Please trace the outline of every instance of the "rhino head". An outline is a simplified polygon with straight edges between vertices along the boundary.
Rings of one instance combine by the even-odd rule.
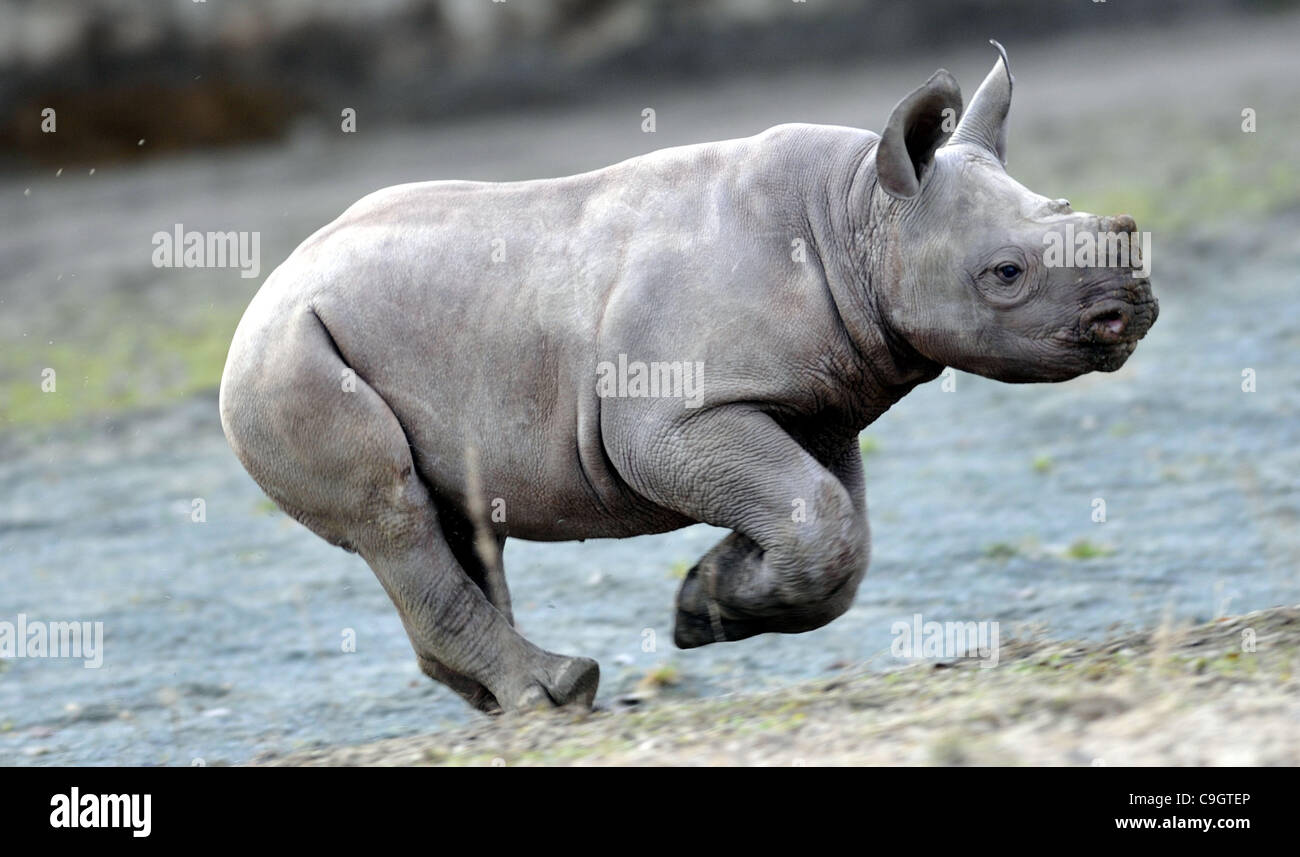
[[[1134,220],[1127,215],[1108,217],[1073,211],[1067,199],[1048,199],[1021,185],[1006,172],[1006,123],[1013,83],[1004,49],[994,41],[1000,56],[963,115],[958,83],[943,69],[895,106],[875,152],[878,191],[872,194],[873,221],[885,228],[884,250],[873,264],[881,319],[919,354],[936,363],[1008,382],[1060,381],[1091,371],[1114,371],[1122,365],[1157,318],[1158,305],[1137,248],[1142,245]],[[1084,238],[1094,242],[1090,259]]]

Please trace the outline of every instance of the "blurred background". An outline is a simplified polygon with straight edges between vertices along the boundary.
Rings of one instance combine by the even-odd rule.
[[[1153,236],[1153,276],[1162,318],[1123,370],[1055,386],[1009,387],[962,374],[955,396],[921,386],[863,435],[875,557],[854,609],[827,628],[799,637],[766,637],[684,653],[671,648],[672,599],[683,571],[721,535],[708,527],[619,542],[507,546],[506,561],[521,629],[542,646],[602,661],[601,704],[617,707],[652,691],[686,697],[762,688],[865,663],[889,667],[890,624],[919,613],[941,621],[991,620],[1068,639],[1298,602],[1300,282],[1300,3],[1267,0],[1161,2],[666,0],[377,0],[373,2],[2,0],[0,25],[0,617],[105,622],[105,664],[0,659],[0,764],[212,764],[433,729],[473,718],[460,701],[419,674],[394,611],[362,560],[330,547],[277,511],[227,450],[216,413],[216,388],[233,328],[259,283],[297,244],[363,194],[394,183],[445,178],[511,180],[573,174],[666,146],[749,135],[784,121],[882,127],[892,105],[942,65],[955,73],[968,100],[994,60],[990,36],[1007,46],[1016,83],[1009,133],[1009,172],[1033,190],[1089,211],[1132,214]],[[152,235],[187,230],[259,232],[261,270],[154,268]],[[1094,499],[1106,500],[1107,520],[1093,521]],[[345,631],[356,632],[357,652],[341,651]],[[645,628],[657,631],[658,647],[644,651]]]

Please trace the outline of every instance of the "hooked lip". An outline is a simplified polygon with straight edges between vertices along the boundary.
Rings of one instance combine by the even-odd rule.
[[[1081,319],[1081,325],[1085,338],[1092,343],[1104,345],[1118,344],[1128,339],[1133,317],[1132,309],[1126,302],[1111,300],[1094,305],[1084,312]]]
[[[1100,300],[1087,307],[1080,316],[1080,341],[1089,348],[1094,369],[1100,371],[1114,371],[1124,364],[1158,317],[1158,303],[1147,283],[1140,281],[1133,284],[1136,288],[1127,291],[1124,298],[1111,297]]]
[[[1136,301],[1112,298],[1100,300],[1087,308],[1081,315],[1080,322],[1082,337],[1085,341],[1101,346],[1130,346],[1129,351],[1148,332],[1158,316],[1158,302],[1147,289],[1145,294]]]

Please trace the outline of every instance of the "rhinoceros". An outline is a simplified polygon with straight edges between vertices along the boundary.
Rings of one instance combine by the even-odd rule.
[[[220,389],[220,414],[226,437],[250,475],[285,512],[329,542],[364,557],[396,606],[422,671],[486,712],[593,703],[600,672],[595,660],[544,651],[516,629],[500,556],[506,538],[552,541],[658,533],[703,522],[733,531],[691,567],[677,594],[674,642],[683,649],[770,632],[797,633],[823,626],[850,607],[869,562],[869,533],[859,433],[911,390],[949,367],[1008,382],[1049,382],[1121,367],[1158,316],[1146,271],[1108,254],[1082,266],[1048,263],[1043,248],[1066,230],[1128,236],[1138,228],[1130,216],[1099,217],[1029,191],[1006,173],[1006,120],[1014,82],[1000,44],[998,57],[964,114],[958,83],[943,69],[896,104],[881,135],[852,127],[784,124],[747,138],[665,149],[572,177],[502,183],[434,181],[397,185],[366,196],[301,244],[260,287],[234,334]]]

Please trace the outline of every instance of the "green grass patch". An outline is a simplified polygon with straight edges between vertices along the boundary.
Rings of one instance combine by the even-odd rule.
[[[46,425],[74,419],[162,404],[202,391],[214,389],[219,383],[229,345],[243,308],[209,312],[179,323],[149,320],[137,323],[122,323],[123,313],[106,312],[103,329],[99,336],[84,336],[76,341],[33,343],[11,351],[0,371],[0,426]],[[44,389],[45,369],[54,369],[53,390]]]
[[[1078,539],[1069,545],[1065,552],[1066,557],[1078,560],[1086,560],[1109,556],[1116,552],[1113,548],[1095,543],[1087,539]]]
[[[996,542],[989,545],[984,549],[983,553],[986,558],[1005,561],[1014,557],[1020,553],[1019,549],[1014,545],[1006,542]]]
[[[661,664],[650,670],[639,683],[642,688],[661,688],[674,686],[680,683],[681,679],[679,670],[673,664]]]

